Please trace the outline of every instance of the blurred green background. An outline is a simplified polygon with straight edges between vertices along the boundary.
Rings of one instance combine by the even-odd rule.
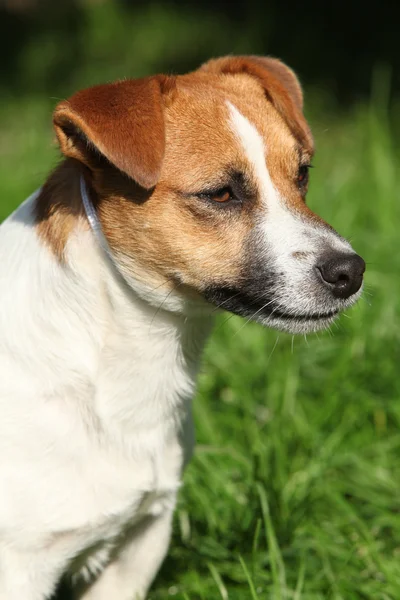
[[[149,2],[1,0],[0,5],[0,49],[2,60],[0,87],[0,220],[39,185],[59,159],[51,128],[51,112],[57,101],[92,83],[158,72],[183,72],[216,55],[231,53],[271,54],[282,58],[298,72],[306,90],[306,111],[316,138],[317,151],[308,204],[347,237],[367,262],[365,293],[359,304],[326,333],[294,338],[222,314],[208,346],[195,405],[198,445],[195,457],[185,474],[170,553],[151,591],[151,599],[214,600],[280,599],[303,600],[400,599],[400,251],[399,153],[400,103],[399,3],[381,2],[370,7],[359,2],[229,2],[221,0]]]

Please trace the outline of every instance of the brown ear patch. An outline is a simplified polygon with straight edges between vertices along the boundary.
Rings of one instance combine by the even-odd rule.
[[[90,168],[93,167],[93,151],[97,151],[121,171],[125,173],[140,185],[148,189],[154,186],[159,178],[165,150],[165,137],[162,95],[159,77],[153,77],[137,80],[129,80],[92,87],[78,92],[68,100],[60,103],[54,113],[54,125],[63,155],[78,160]],[[166,87],[165,76],[161,83]]]
[[[116,182],[126,181],[125,187],[133,187],[138,190],[138,195],[155,186],[159,179],[165,150],[165,132],[163,98],[173,95],[175,79],[163,75],[139,80],[130,80],[92,87],[78,92],[68,100],[60,103],[54,113],[54,125],[62,152],[68,158],[50,176],[44,185],[35,203],[36,220],[38,235],[61,261],[65,259],[64,252],[66,243],[79,218],[85,219],[79,187],[79,175],[86,166],[93,181],[107,179],[109,186],[117,189]]]
[[[246,74],[258,80],[262,86],[268,99],[285,121],[299,143],[312,151],[312,137],[308,126],[302,113],[303,103],[303,96],[301,86],[294,72],[280,61],[271,57],[243,56],[234,57],[228,56],[208,61],[199,70],[231,75],[240,74]]]

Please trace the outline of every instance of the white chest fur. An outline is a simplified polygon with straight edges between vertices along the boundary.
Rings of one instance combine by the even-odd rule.
[[[200,355],[209,327],[200,319],[187,319],[150,306],[122,288],[109,272],[90,232],[78,232],[71,242],[68,266],[61,267],[47,249],[40,244],[32,227],[30,200],[0,227],[0,324],[2,335],[0,342],[0,455],[8,459],[0,463],[0,487],[10,492],[0,495],[0,529],[2,537],[14,543],[16,531],[24,531],[23,544],[27,549],[66,544],[65,551],[73,556],[97,543],[118,538],[125,528],[146,514],[156,514],[174,500],[183,467],[191,452],[193,443],[191,401]]]

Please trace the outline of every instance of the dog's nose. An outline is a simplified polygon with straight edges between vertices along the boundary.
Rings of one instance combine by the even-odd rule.
[[[324,284],[329,288],[335,297],[343,299],[348,298],[359,290],[362,284],[363,276],[365,269],[365,262],[360,256],[354,253],[331,253],[328,255],[324,255],[316,266],[316,268],[320,275]]]

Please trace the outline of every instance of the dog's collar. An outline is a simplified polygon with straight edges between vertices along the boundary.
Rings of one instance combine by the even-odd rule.
[[[85,212],[91,229],[101,249],[110,263],[115,274],[122,284],[124,284],[130,288],[131,287],[116,262],[106,238],[103,232],[101,224],[89,195],[85,179],[82,174],[80,177],[80,191]]]
[[[102,229],[101,224],[91,200],[88,193],[86,182],[82,174],[80,177],[80,190],[83,204],[88,221],[91,228],[100,246],[109,258],[113,264],[115,264],[112,256],[111,251]]]

